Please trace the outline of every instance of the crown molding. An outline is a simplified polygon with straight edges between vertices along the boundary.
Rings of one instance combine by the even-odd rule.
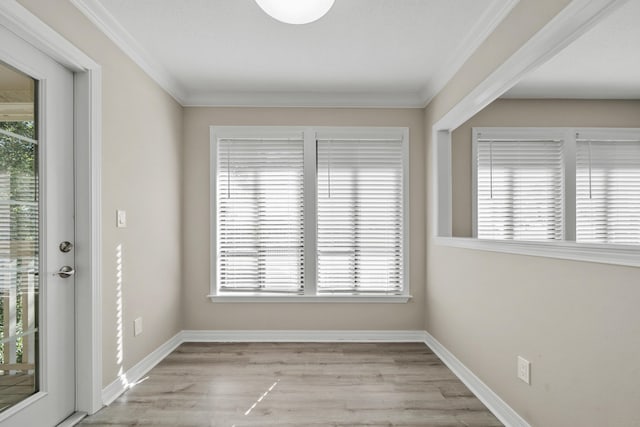
[[[204,106],[213,107],[322,107],[355,108],[361,107],[368,108],[374,107],[383,108],[424,108],[424,101],[415,93],[363,92],[232,92],[204,92],[187,96],[183,105],[190,107],[200,107]]]
[[[182,105],[192,107],[320,107],[355,108],[424,108],[433,98],[450,80],[467,60],[494,30],[520,0],[494,0],[471,28],[456,50],[452,51],[448,58],[440,64],[441,68],[426,83],[422,90],[401,93],[393,92],[230,92],[220,91],[188,93],[176,78],[149,53],[136,40],[98,0],[69,0],[77,8],[157,83]]]
[[[451,132],[468,120],[512,87],[530,72],[551,58],[628,0],[573,0],[505,61],[498,65],[496,69],[433,124],[431,129],[432,141],[431,165],[432,171],[431,189],[435,195],[435,201],[431,210],[433,223],[434,237],[451,238],[451,210]],[[459,239],[440,239],[437,243],[452,245],[462,244]],[[615,260],[616,256],[612,257],[606,256]]]
[[[456,128],[483,109],[489,104],[506,92],[530,72],[543,64],[595,25],[602,19],[629,0],[573,0],[530,39],[505,61],[501,64],[483,81],[470,92],[457,104],[450,109],[433,127],[433,132],[448,131]]]
[[[101,31],[148,75],[159,85],[173,97],[181,105],[185,105],[185,90],[175,77],[138,43],[136,39],[128,32],[98,0],[70,0],[73,5],[78,9]]]
[[[463,65],[488,37],[519,2],[521,0],[494,0],[491,4],[480,17],[460,44],[456,50],[452,51],[447,61],[443,61],[440,68],[428,82],[424,89],[420,93],[420,97],[423,101],[421,107],[425,107],[446,85],[460,69]]]

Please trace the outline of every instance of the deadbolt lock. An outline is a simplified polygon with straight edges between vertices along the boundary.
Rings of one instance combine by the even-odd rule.
[[[73,248],[73,244],[71,242],[67,241],[64,241],[60,243],[59,248],[61,252],[66,253],[70,252]]]

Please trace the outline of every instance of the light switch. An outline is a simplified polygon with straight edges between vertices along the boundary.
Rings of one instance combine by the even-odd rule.
[[[141,334],[142,332],[142,317],[139,317],[134,320],[134,336],[137,336]]]
[[[127,224],[126,217],[126,211],[124,210],[117,210],[117,228],[126,228]]]

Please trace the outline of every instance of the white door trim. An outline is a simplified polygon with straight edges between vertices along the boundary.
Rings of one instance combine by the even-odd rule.
[[[101,395],[102,389],[101,260],[101,122],[101,66],[14,0],[3,0],[0,4],[0,24],[4,26],[73,72],[75,96],[74,103],[75,134],[74,141],[75,150],[76,232],[76,387],[76,410],[92,414],[103,406]]]

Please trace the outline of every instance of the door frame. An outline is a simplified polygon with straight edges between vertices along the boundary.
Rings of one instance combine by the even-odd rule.
[[[76,365],[75,370],[76,388],[75,411],[93,414],[102,407],[102,331],[101,268],[102,264],[101,171],[102,162],[101,153],[102,129],[101,66],[21,5],[15,0],[3,0],[0,4],[0,23],[33,46],[73,72],[74,76],[74,112],[75,228],[75,263],[77,272],[75,278],[75,303]]]

